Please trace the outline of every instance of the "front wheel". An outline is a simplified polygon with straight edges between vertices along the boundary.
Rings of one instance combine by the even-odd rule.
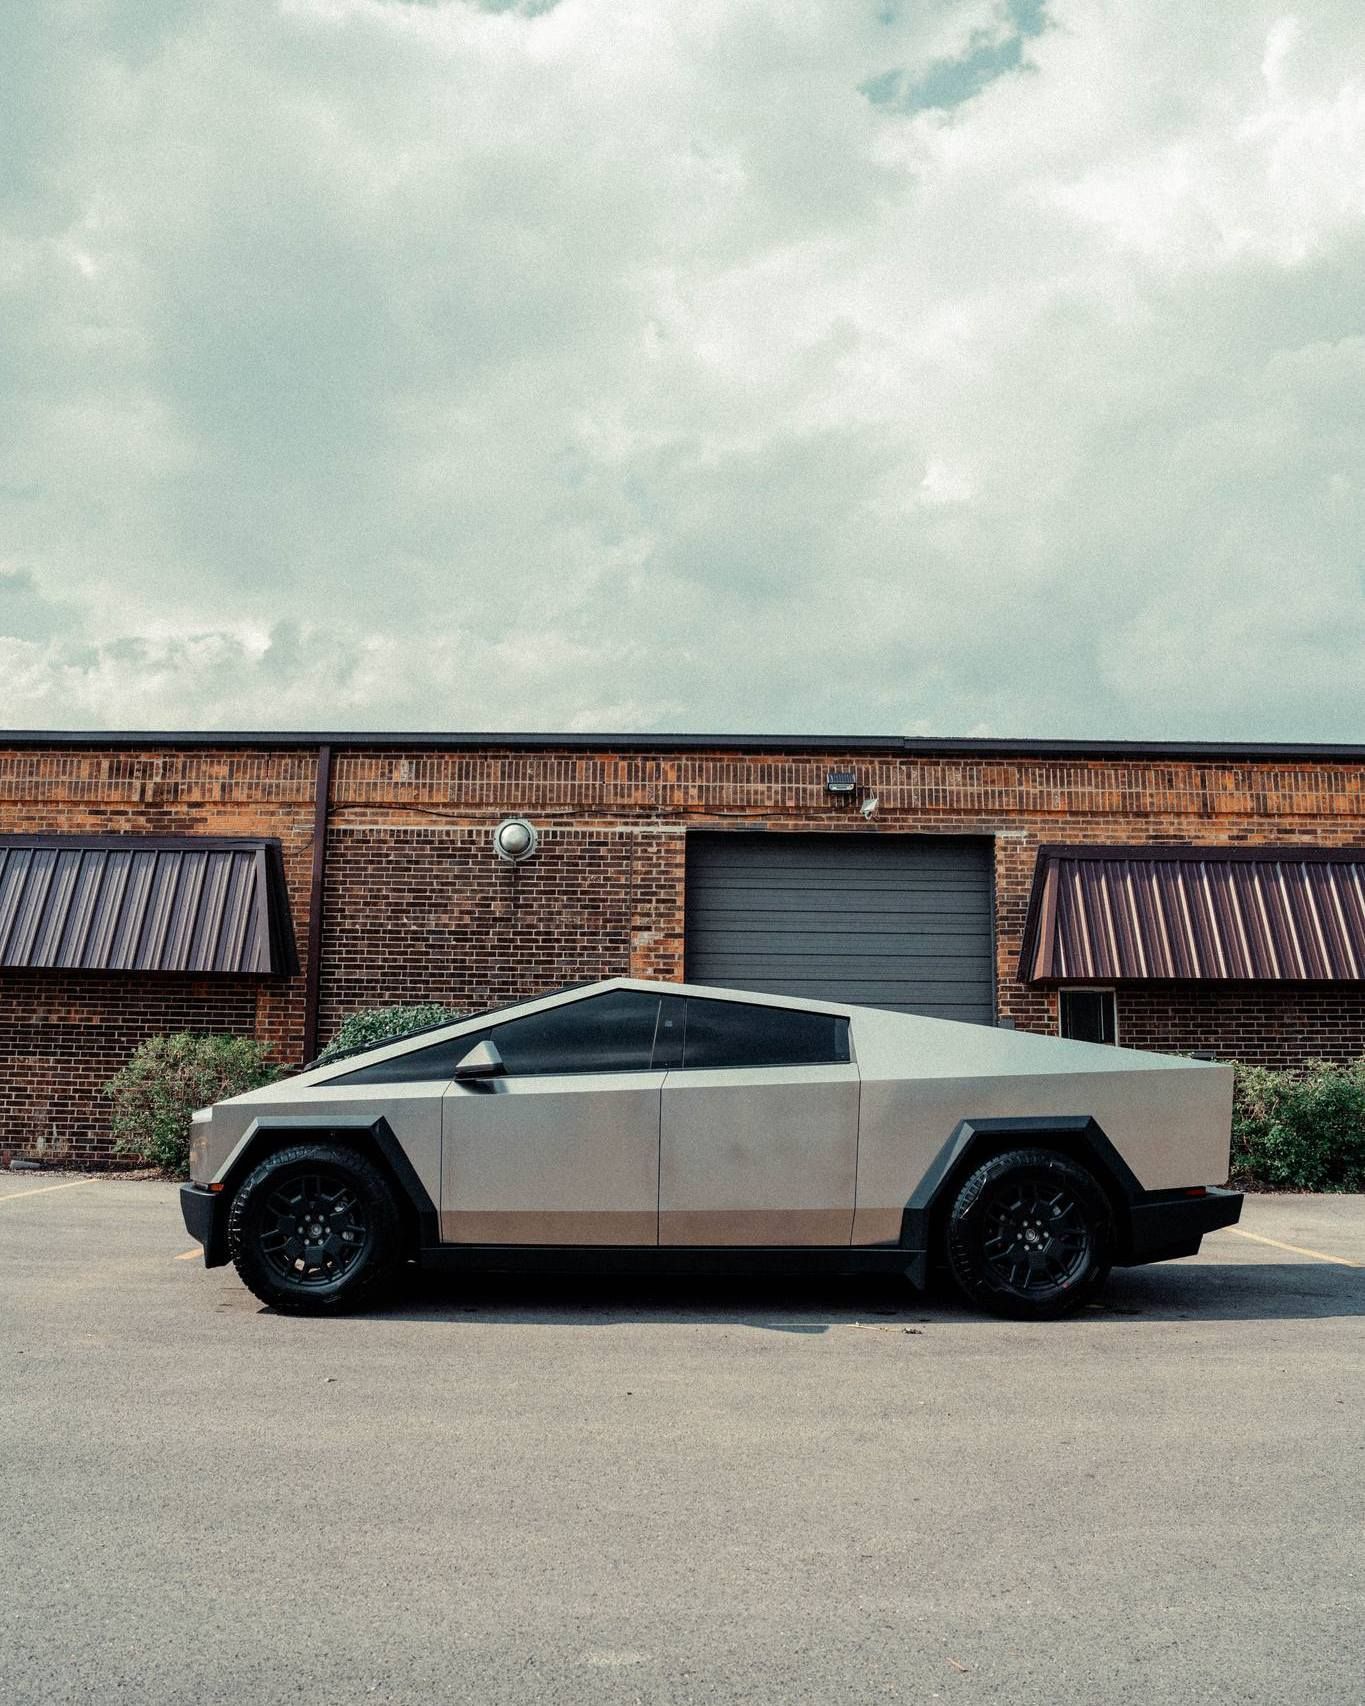
[[[267,1157],[249,1174],[232,1200],[227,1227],[228,1250],[241,1280],[260,1300],[278,1311],[302,1314],[337,1313],[375,1300],[390,1284],[400,1259],[400,1225],[397,1207],[385,1176],[362,1153],[338,1144],[319,1142],[288,1147]]]
[[[1006,1152],[983,1163],[963,1182],[952,1203],[946,1229],[946,1256],[955,1284],[968,1300],[993,1313],[1017,1319],[1053,1319],[1072,1313],[1096,1295],[1109,1273],[1114,1245],[1113,1214],[1102,1186],[1085,1167],[1054,1151],[1035,1149]]]

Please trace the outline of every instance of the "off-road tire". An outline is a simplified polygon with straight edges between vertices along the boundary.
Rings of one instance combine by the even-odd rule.
[[[294,1145],[268,1155],[245,1179],[232,1199],[227,1222],[228,1253],[243,1283],[266,1305],[280,1312],[315,1315],[343,1313],[383,1299],[402,1261],[400,1214],[387,1178],[363,1153],[344,1145],[321,1141]]]
[[[992,1313],[1014,1319],[1050,1321],[1072,1313],[1093,1299],[1108,1277],[1115,1245],[1113,1210],[1103,1187],[1085,1167],[1058,1152],[1042,1149],[1008,1151],[982,1163],[962,1182],[949,1208],[944,1239],[948,1269],[959,1291],[972,1303]]]

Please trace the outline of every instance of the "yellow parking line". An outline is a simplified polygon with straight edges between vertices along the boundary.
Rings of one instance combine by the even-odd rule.
[[[93,1183],[94,1181],[87,1179],[82,1179],[30,1190],[10,1193],[0,1196],[0,1202],[72,1188]]]
[[[1233,1226],[1226,1229],[1251,1240],[1289,1252],[1328,1262],[1359,1269],[1363,1265],[1353,1260],[1294,1245],[1248,1231],[1240,1227]]]
[[[200,1256],[202,1253],[201,1247],[197,1246],[195,1248],[179,1254],[173,1258],[178,1261],[182,1261],[194,1258]]]

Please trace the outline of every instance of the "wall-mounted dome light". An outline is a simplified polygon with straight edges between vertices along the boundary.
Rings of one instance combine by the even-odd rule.
[[[538,845],[538,836],[534,827],[528,820],[518,817],[511,817],[500,820],[493,832],[492,839],[494,850],[500,859],[513,864],[523,862],[536,852]]]

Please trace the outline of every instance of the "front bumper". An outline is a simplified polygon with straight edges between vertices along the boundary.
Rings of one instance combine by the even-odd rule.
[[[224,1265],[228,1262],[226,1230],[228,1200],[225,1193],[211,1191],[204,1187],[190,1183],[181,1185],[180,1196],[183,1219],[189,1235],[203,1245],[205,1266],[209,1268]]]
[[[1177,1190],[1148,1193],[1130,1206],[1127,1248],[1118,1265],[1138,1265],[1198,1254],[1203,1234],[1237,1223],[1244,1203],[1242,1193],[1211,1187],[1196,1196]]]

